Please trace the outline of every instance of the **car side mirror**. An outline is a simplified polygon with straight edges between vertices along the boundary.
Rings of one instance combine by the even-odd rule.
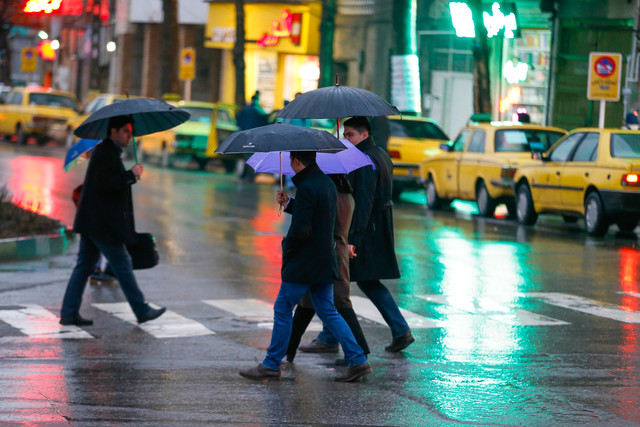
[[[441,145],[440,143],[440,149],[446,152],[451,152],[452,150],[452,146],[446,143],[442,143]]]

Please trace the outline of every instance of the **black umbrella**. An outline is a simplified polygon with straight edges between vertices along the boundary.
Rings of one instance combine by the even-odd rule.
[[[92,139],[103,139],[107,137],[107,129],[110,118],[118,116],[130,116],[134,119],[133,132],[134,136],[141,136],[169,129],[189,120],[190,114],[163,101],[149,98],[131,98],[103,107],[92,114],[73,132],[77,137]]]
[[[345,145],[330,133],[325,131],[282,123],[276,123],[233,133],[222,142],[215,151],[216,153],[227,154],[286,151],[309,151],[338,152],[346,149]]]
[[[401,115],[399,110],[374,93],[363,89],[336,84],[333,86],[325,87],[313,90],[300,95],[289,103],[277,114],[276,118],[299,118],[303,119],[320,118],[340,118],[356,116],[364,116],[369,117],[395,115]]]

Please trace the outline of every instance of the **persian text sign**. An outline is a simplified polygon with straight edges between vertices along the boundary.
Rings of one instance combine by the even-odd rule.
[[[589,58],[588,88],[587,99],[592,100],[617,101],[620,99],[620,85],[621,75],[620,71],[622,63],[622,55],[618,53],[591,52]]]

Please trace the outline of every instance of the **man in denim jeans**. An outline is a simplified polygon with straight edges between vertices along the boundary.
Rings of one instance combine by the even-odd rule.
[[[282,281],[279,293],[274,305],[274,323],[270,345],[267,350],[267,355],[263,362],[255,367],[240,371],[241,376],[254,380],[279,379],[281,362],[286,353],[291,331],[293,309],[304,294],[308,291],[317,314],[341,344],[349,367],[346,373],[335,378],[336,381],[348,382],[354,381],[372,371],[366,357],[343,318],[337,311],[333,302],[333,281],[337,274],[333,235],[336,212],[337,190],[332,181],[318,167],[315,161],[315,152],[290,152],[291,166],[296,175],[292,178],[297,190],[295,199],[290,199],[283,191],[278,191],[277,200],[292,217],[290,228],[282,243],[283,254],[281,274]]]

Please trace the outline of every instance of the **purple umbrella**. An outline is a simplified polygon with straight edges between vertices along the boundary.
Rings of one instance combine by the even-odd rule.
[[[328,153],[318,152],[316,156],[316,161],[320,169],[327,174],[337,174],[348,173],[358,168],[370,165],[375,168],[373,163],[370,158],[347,140],[343,139],[339,140],[348,148],[337,153]],[[252,155],[246,162],[257,172],[270,173],[275,173],[292,176],[296,173],[291,169],[290,162],[289,152],[282,152],[282,163],[281,165],[280,152],[259,152]]]

